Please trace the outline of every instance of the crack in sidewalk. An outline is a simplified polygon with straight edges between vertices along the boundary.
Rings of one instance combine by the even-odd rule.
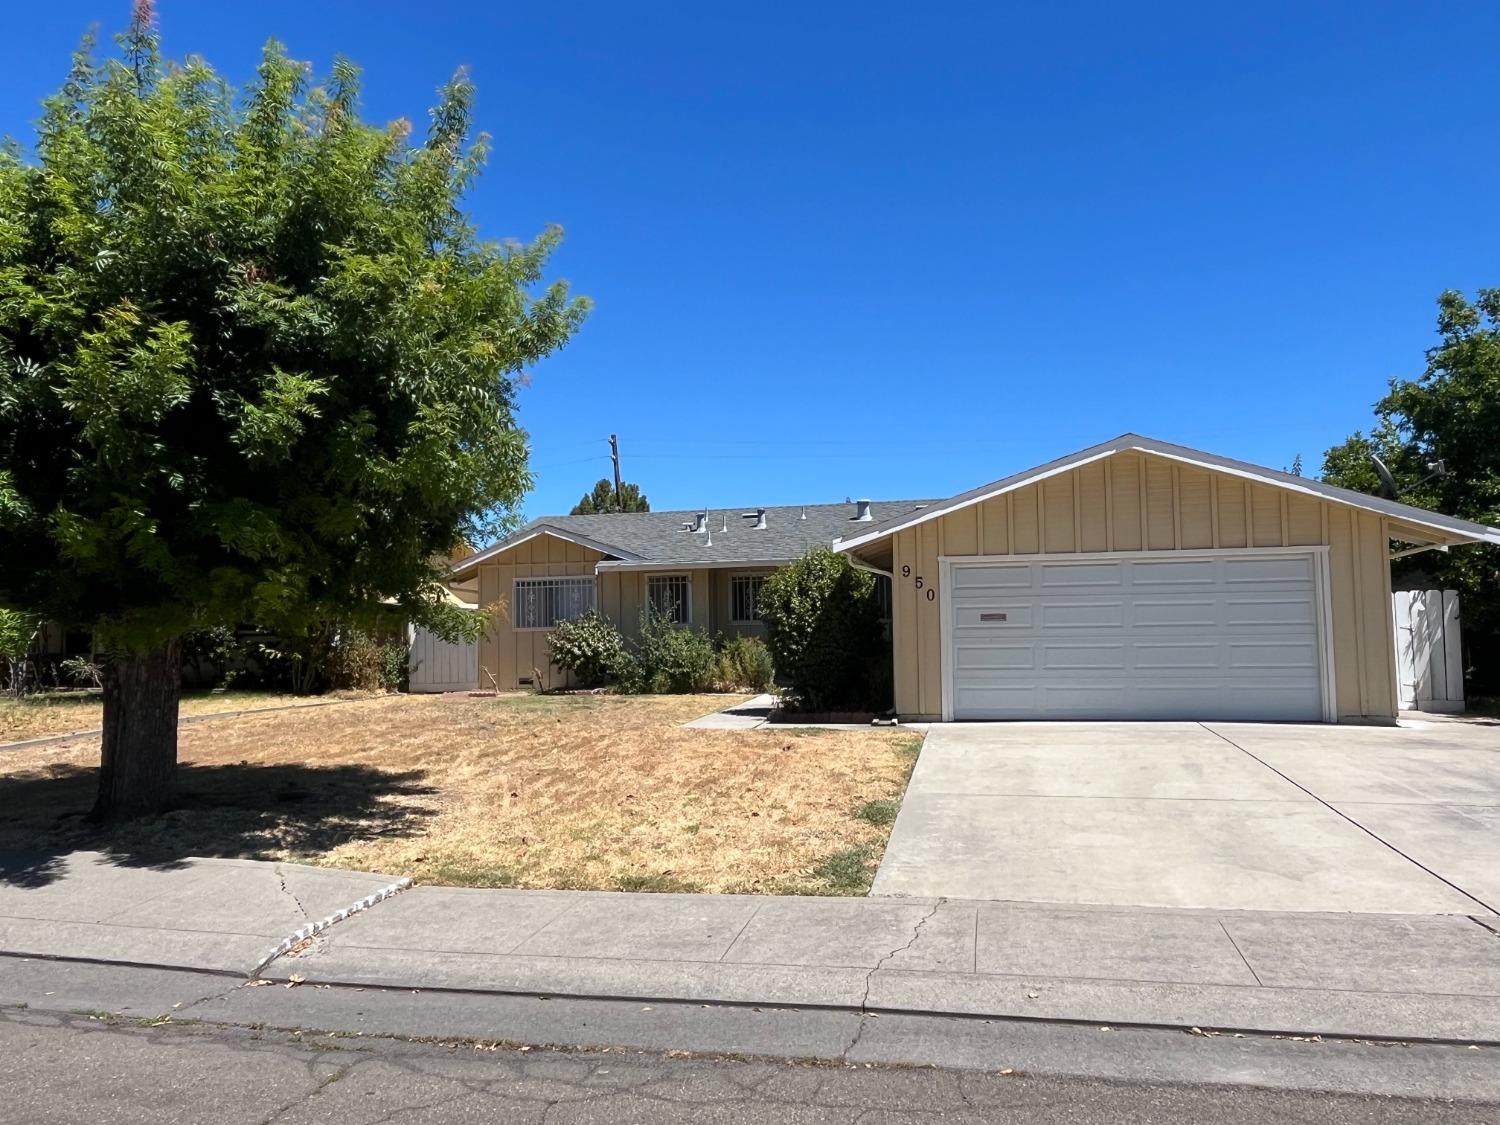
[[[913,947],[925,926],[948,901],[946,897],[940,897],[924,915],[916,921],[906,942],[883,955],[874,967],[866,974],[863,993],[858,1008],[859,1021],[852,1037],[839,1056],[841,1062],[847,1063],[849,1054],[858,1046],[872,1017],[868,1005],[874,977],[893,958]]]

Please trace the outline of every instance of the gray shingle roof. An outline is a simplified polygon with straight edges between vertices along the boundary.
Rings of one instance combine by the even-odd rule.
[[[855,504],[847,503],[766,507],[766,529],[755,530],[757,508],[710,508],[704,525],[710,534],[685,530],[701,510],[540,517],[526,524],[514,534],[458,564],[456,570],[466,569],[541,531],[552,530],[589,541],[607,553],[640,562],[689,566],[782,563],[801,557],[813,546],[830,546],[835,538],[854,534],[878,522],[909,515],[933,500],[872,501],[872,522],[857,522]]]

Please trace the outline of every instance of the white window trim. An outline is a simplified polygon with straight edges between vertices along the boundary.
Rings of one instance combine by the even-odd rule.
[[[682,579],[686,592],[684,621],[675,623],[685,627],[692,625],[694,621],[693,608],[693,584],[691,574],[687,572],[648,573],[645,593],[647,606],[652,609],[656,608],[651,596],[651,584],[653,580],[659,580]]]
[[[513,579],[512,594],[512,630],[519,633],[549,633],[555,628],[557,623],[547,626],[522,626],[515,623],[515,609],[519,604],[519,591],[523,583],[558,583],[565,582],[582,584],[588,582],[592,596],[592,604],[589,608],[597,611],[599,602],[597,577],[589,575],[532,575],[530,576],[518,576]]]
[[[758,581],[763,585],[769,573],[757,572],[756,573],[734,574],[730,576],[730,623],[735,624],[754,624],[762,622],[763,618],[759,616],[745,617],[736,616],[736,600],[734,586],[736,582],[754,582]],[[752,595],[752,600],[758,614],[758,596]]]

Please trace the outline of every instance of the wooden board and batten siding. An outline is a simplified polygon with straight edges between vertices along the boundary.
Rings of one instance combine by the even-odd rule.
[[[481,642],[479,656],[481,689],[512,690],[523,681],[532,681],[535,670],[540,670],[546,682],[539,687],[565,686],[565,675],[550,665],[547,630],[515,629],[511,622],[516,578],[593,576],[596,563],[604,557],[599,551],[543,534],[526,541],[499,556],[500,561],[479,565],[479,607],[494,608],[493,619]]]
[[[1394,637],[1389,602],[1389,520],[1376,513],[1138,451],[1122,451],[896,532],[891,538],[896,707],[903,716],[937,719],[943,716],[943,598],[938,590],[941,557],[1100,554],[1269,547],[1326,547],[1333,661],[1333,715],[1338,719],[1391,720],[1395,713]]]

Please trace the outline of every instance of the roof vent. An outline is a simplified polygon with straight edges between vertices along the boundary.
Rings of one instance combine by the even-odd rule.
[[[766,509],[762,507],[757,509],[753,512],[749,512],[743,513],[743,519],[753,519],[756,521],[752,528],[756,530],[767,530],[766,513]]]
[[[800,514],[799,519],[802,520],[807,520],[807,511],[806,507],[803,507]]]
[[[866,499],[855,500],[856,512],[854,519],[857,522],[871,522],[873,518],[871,512],[871,501]]]
[[[693,519],[690,528],[695,533],[703,531],[705,526],[707,514],[706,510],[694,513]]]
[[[723,520],[721,529],[721,533],[727,533],[728,529],[727,515],[727,511],[723,513]]]

